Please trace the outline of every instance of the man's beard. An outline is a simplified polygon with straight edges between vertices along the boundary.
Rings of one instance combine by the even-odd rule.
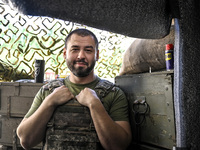
[[[88,63],[83,60],[74,61],[66,60],[67,64],[67,65],[69,69],[75,76],[80,77],[85,77],[89,75],[90,73],[94,68],[95,64],[95,60],[93,60],[91,65],[89,66],[88,67]],[[84,67],[81,67],[75,68],[75,64],[78,62],[86,63],[85,64],[87,67],[85,70]]]

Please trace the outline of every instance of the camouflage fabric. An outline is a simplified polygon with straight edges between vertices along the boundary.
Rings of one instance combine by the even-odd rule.
[[[58,80],[54,80],[50,81],[42,87],[44,90],[50,90],[48,91],[53,92],[54,89],[63,85],[64,85],[63,81],[65,80],[63,79],[56,79]]]
[[[100,80],[98,84],[96,85],[95,89],[94,89],[100,99],[101,99],[107,95],[110,91],[115,90],[115,85],[113,83],[106,80]]]
[[[98,97],[101,99],[107,95],[110,91],[114,91],[115,90],[115,86],[112,82],[105,80],[103,80],[101,79],[96,86],[95,89],[94,89]],[[45,90],[50,90],[48,91],[53,92],[55,88],[59,87],[63,85],[64,85],[64,79],[55,79],[57,80],[53,80],[49,82],[42,87]]]
[[[91,118],[90,113],[88,108],[80,105],[76,100],[71,100],[71,101],[57,108],[48,124],[48,126],[46,134],[46,138],[45,149],[50,150],[64,150],[62,149],[71,150],[95,150],[100,148],[101,147]]]

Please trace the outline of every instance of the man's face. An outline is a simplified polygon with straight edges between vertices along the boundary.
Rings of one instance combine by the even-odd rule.
[[[64,58],[66,59],[67,65],[70,70],[75,76],[79,77],[83,77],[88,76],[91,72],[92,74],[95,64],[99,57],[99,54],[97,50],[95,50],[95,42],[92,36],[85,36],[83,37],[76,34],[73,34],[67,43],[67,47],[68,48],[64,49]]]

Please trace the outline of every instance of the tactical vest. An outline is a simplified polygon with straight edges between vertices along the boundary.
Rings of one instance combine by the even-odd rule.
[[[74,99],[61,106],[57,107],[57,108],[51,118],[47,126],[46,136],[44,148],[46,150],[96,150],[103,149],[100,143],[95,130],[90,113],[89,108],[86,107],[81,105],[77,102],[78,101]],[[101,101],[110,91],[111,91],[115,89],[115,85],[112,83],[108,81],[104,80],[100,80],[94,89]],[[44,90],[49,90],[52,92],[55,88],[60,86],[63,85],[63,81],[59,80],[54,80],[44,86]]]

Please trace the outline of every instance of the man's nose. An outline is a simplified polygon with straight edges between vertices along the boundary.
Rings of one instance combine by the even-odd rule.
[[[85,54],[84,50],[80,50],[78,54],[78,58],[80,59],[85,58]]]

